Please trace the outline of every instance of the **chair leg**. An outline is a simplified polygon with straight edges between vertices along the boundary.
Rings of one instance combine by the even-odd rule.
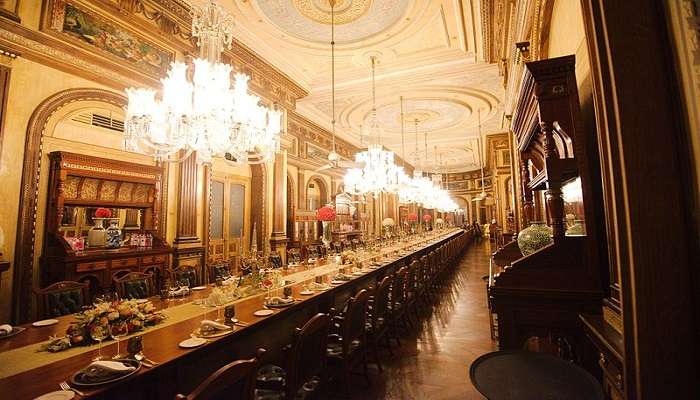
[[[366,350],[363,354],[362,358],[363,368],[364,375],[368,386],[371,386],[371,381],[369,376],[368,363],[367,357],[366,354]]]

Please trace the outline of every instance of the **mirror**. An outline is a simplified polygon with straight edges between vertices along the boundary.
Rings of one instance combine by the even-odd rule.
[[[59,230],[65,237],[74,237],[87,236],[88,231],[96,224],[93,219],[95,212],[99,207],[65,206],[61,223]],[[143,227],[143,210],[135,208],[108,208],[112,213],[112,218],[119,218],[119,227],[125,234],[131,231],[140,231]],[[105,222],[104,226],[106,229],[107,225]]]

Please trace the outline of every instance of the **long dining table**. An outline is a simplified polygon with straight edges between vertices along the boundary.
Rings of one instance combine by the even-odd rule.
[[[156,296],[148,299],[168,317],[163,323],[136,333],[142,337],[143,353],[156,364],[150,367],[143,366],[134,374],[117,382],[91,387],[76,387],[85,395],[81,398],[127,399],[172,399],[176,393],[186,393],[220,367],[236,359],[252,357],[259,347],[267,350],[262,363],[279,363],[282,358],[282,348],[291,342],[294,330],[318,312],[327,312],[333,308],[340,307],[360,289],[373,287],[379,279],[392,272],[412,258],[421,256],[447,241],[465,233],[462,229],[448,229],[384,247],[380,251],[366,254],[359,262],[367,263],[380,261],[380,267],[372,269],[363,268],[362,274],[353,275],[351,280],[308,295],[301,294],[310,283],[320,279],[328,283],[341,267],[330,260],[322,260],[314,265],[284,274],[296,302],[285,308],[273,309],[271,316],[257,317],[253,312],[264,308],[264,300],[268,293],[264,291],[234,301],[236,317],[241,323],[225,336],[208,339],[206,344],[192,349],[180,348],[179,343],[188,338],[198,328],[203,319],[216,319],[218,309],[200,305],[213,289],[210,285],[205,290],[194,291],[184,299],[162,299]],[[56,325],[35,328],[31,323],[20,326],[27,329],[18,335],[0,340],[0,399],[33,399],[45,393],[59,390],[59,383],[69,380],[73,374],[90,364],[97,351],[97,345],[74,347],[58,353],[39,352],[40,346],[52,336],[63,336],[75,315],[60,316]],[[117,343],[111,341],[102,344],[101,355],[110,356],[116,354]],[[283,288],[274,288],[270,295],[281,296]],[[126,347],[126,339],[121,344],[122,353]]]

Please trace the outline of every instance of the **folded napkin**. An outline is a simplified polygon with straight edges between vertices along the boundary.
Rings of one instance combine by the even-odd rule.
[[[229,330],[230,326],[223,324],[210,320],[202,320],[201,323],[201,327],[204,328],[211,330]]]
[[[9,334],[13,331],[13,327],[11,325],[7,324],[2,324],[4,325],[0,325],[0,336],[8,335]]]
[[[285,304],[293,302],[293,298],[285,298],[274,296],[276,297],[272,297],[268,300],[268,304]]]
[[[123,375],[133,371],[136,367],[117,361],[94,361],[85,370],[84,374],[87,378],[92,379],[102,378],[115,375]]]

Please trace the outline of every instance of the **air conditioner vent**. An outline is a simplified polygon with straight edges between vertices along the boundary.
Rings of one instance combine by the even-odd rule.
[[[120,132],[124,132],[124,122],[121,120],[112,118],[108,116],[101,114],[90,112],[85,112],[75,115],[72,119],[73,121],[88,125],[107,129]]]

